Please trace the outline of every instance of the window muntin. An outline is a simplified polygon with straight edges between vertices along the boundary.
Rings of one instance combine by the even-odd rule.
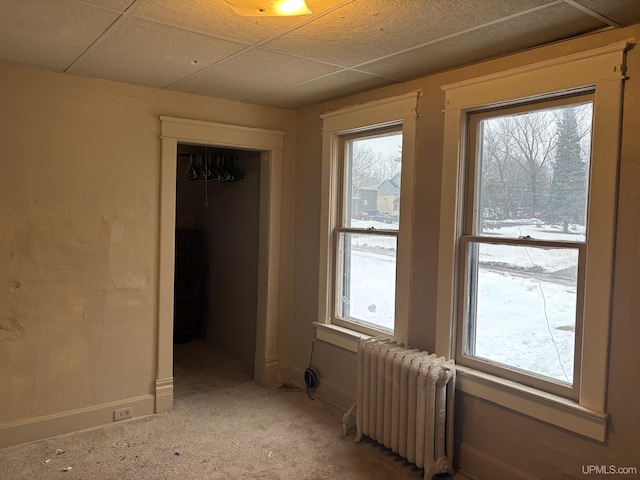
[[[584,265],[586,258],[588,181],[589,177],[592,105],[590,96],[583,96],[470,115],[468,127],[467,199],[464,224],[460,244],[462,261],[461,318],[458,324],[458,361],[462,364],[532,386],[575,399],[579,396],[582,316],[582,303],[584,296]]]
[[[398,230],[400,218],[400,184],[402,160],[402,136],[401,125],[379,128],[353,134],[340,136],[341,197],[336,204],[337,209],[335,233],[335,308],[334,323],[365,331],[369,329],[394,333],[395,323]]]

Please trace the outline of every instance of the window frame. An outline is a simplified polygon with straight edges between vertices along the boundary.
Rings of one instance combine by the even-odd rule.
[[[592,89],[572,95],[562,95],[536,102],[526,102],[503,106],[497,109],[483,109],[466,112],[466,148],[462,170],[464,181],[462,215],[459,250],[458,297],[459,307],[456,320],[455,357],[458,364],[479,370],[577,401],[579,400],[582,342],[585,288],[585,269],[589,239],[589,231],[590,219],[586,222],[585,241],[556,240],[536,238],[517,238],[477,233],[478,198],[479,200],[478,170],[479,154],[478,150],[480,130],[478,126],[482,120],[499,116],[590,103],[593,111],[594,96]],[[536,248],[563,248],[575,250],[577,254],[576,304],[574,337],[573,382],[569,385],[536,375],[520,371],[514,366],[500,364],[465,353],[471,312],[471,261],[470,257],[473,244],[488,244],[510,246],[522,246]],[[592,183],[590,178],[587,184],[587,200]]]
[[[334,227],[334,241],[333,256],[334,275],[332,286],[333,301],[331,315],[332,323],[345,328],[355,330],[373,336],[380,334],[393,335],[395,330],[388,330],[384,328],[377,328],[363,320],[360,322],[340,315],[343,280],[341,274],[344,270],[343,246],[340,238],[342,234],[360,234],[382,236],[393,236],[396,240],[396,277],[397,275],[397,250],[400,221],[397,229],[377,229],[359,228],[345,225],[350,218],[348,192],[347,163],[349,155],[347,146],[349,142],[373,136],[395,133],[402,133],[402,124],[398,122],[380,127],[375,126],[371,128],[353,133],[337,134],[338,147],[336,165],[339,170],[338,176],[339,188],[337,189],[338,195],[333,206],[336,210],[336,223]]]
[[[622,112],[623,87],[626,77],[626,52],[633,44],[633,40],[626,40],[603,47],[441,87],[445,91],[443,162],[439,249],[436,339],[436,352],[455,359],[458,299],[460,236],[462,231],[464,179],[464,153],[468,147],[466,116],[473,111],[542,100],[594,90],[594,112],[592,134],[591,177],[598,180],[591,185],[589,208],[589,253],[586,262],[586,279],[580,386],[576,401],[492,374],[463,366],[458,367],[458,386],[460,390],[538,419],[600,441],[605,441],[607,429],[606,394],[617,188]]]
[[[407,342],[411,267],[411,250],[415,155],[415,138],[418,101],[421,91],[413,91],[406,94],[344,108],[320,116],[323,122],[321,224],[319,271],[318,320],[314,322],[318,338],[351,351],[357,351],[358,338],[383,334],[402,342]],[[336,207],[343,196],[342,185],[341,145],[346,137],[380,131],[387,128],[397,128],[402,134],[402,160],[400,202],[400,217],[397,235],[395,324],[393,333],[337,318],[336,291],[337,229],[340,224],[339,211]],[[388,234],[389,230],[380,230],[381,234]]]

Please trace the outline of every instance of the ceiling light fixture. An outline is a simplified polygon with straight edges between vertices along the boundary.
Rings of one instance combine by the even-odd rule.
[[[306,4],[305,0],[265,0],[261,1],[251,0],[224,0],[229,4],[236,14],[244,16],[294,16],[311,14],[312,12]]]

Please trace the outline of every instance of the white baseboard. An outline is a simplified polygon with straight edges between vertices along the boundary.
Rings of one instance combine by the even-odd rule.
[[[174,389],[173,382],[173,377],[162,379],[156,379],[155,413],[159,413],[171,410],[173,406]]]
[[[279,356],[272,356],[274,357],[269,357],[263,360],[256,357],[254,365],[254,380],[259,384],[263,386],[270,387],[276,386],[280,381],[281,377],[279,361]]]
[[[107,424],[114,422],[114,411],[123,408],[132,408],[132,418],[147,415],[154,412],[155,396],[150,394],[141,396],[57,414],[38,417],[8,424],[0,425],[0,448],[31,442]]]
[[[320,376],[315,396],[346,411],[355,401],[355,395],[326,380]],[[288,382],[302,388],[306,388],[304,380],[304,370],[294,367],[289,368]]]
[[[462,442],[460,445],[460,450],[456,462],[463,471],[471,473],[478,478],[497,480],[537,480],[539,477],[532,475],[504,462]]]

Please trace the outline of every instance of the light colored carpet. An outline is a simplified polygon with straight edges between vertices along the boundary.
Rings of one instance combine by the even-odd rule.
[[[369,439],[356,444],[352,436],[342,437],[342,410],[319,400],[311,400],[304,391],[261,387],[251,380],[251,368],[202,342],[175,345],[175,402],[173,411],[120,422],[90,430],[0,450],[0,477],[4,480],[155,480],[170,479],[183,480],[252,479],[278,480],[293,479],[334,479],[365,480],[422,479],[424,472]]]

